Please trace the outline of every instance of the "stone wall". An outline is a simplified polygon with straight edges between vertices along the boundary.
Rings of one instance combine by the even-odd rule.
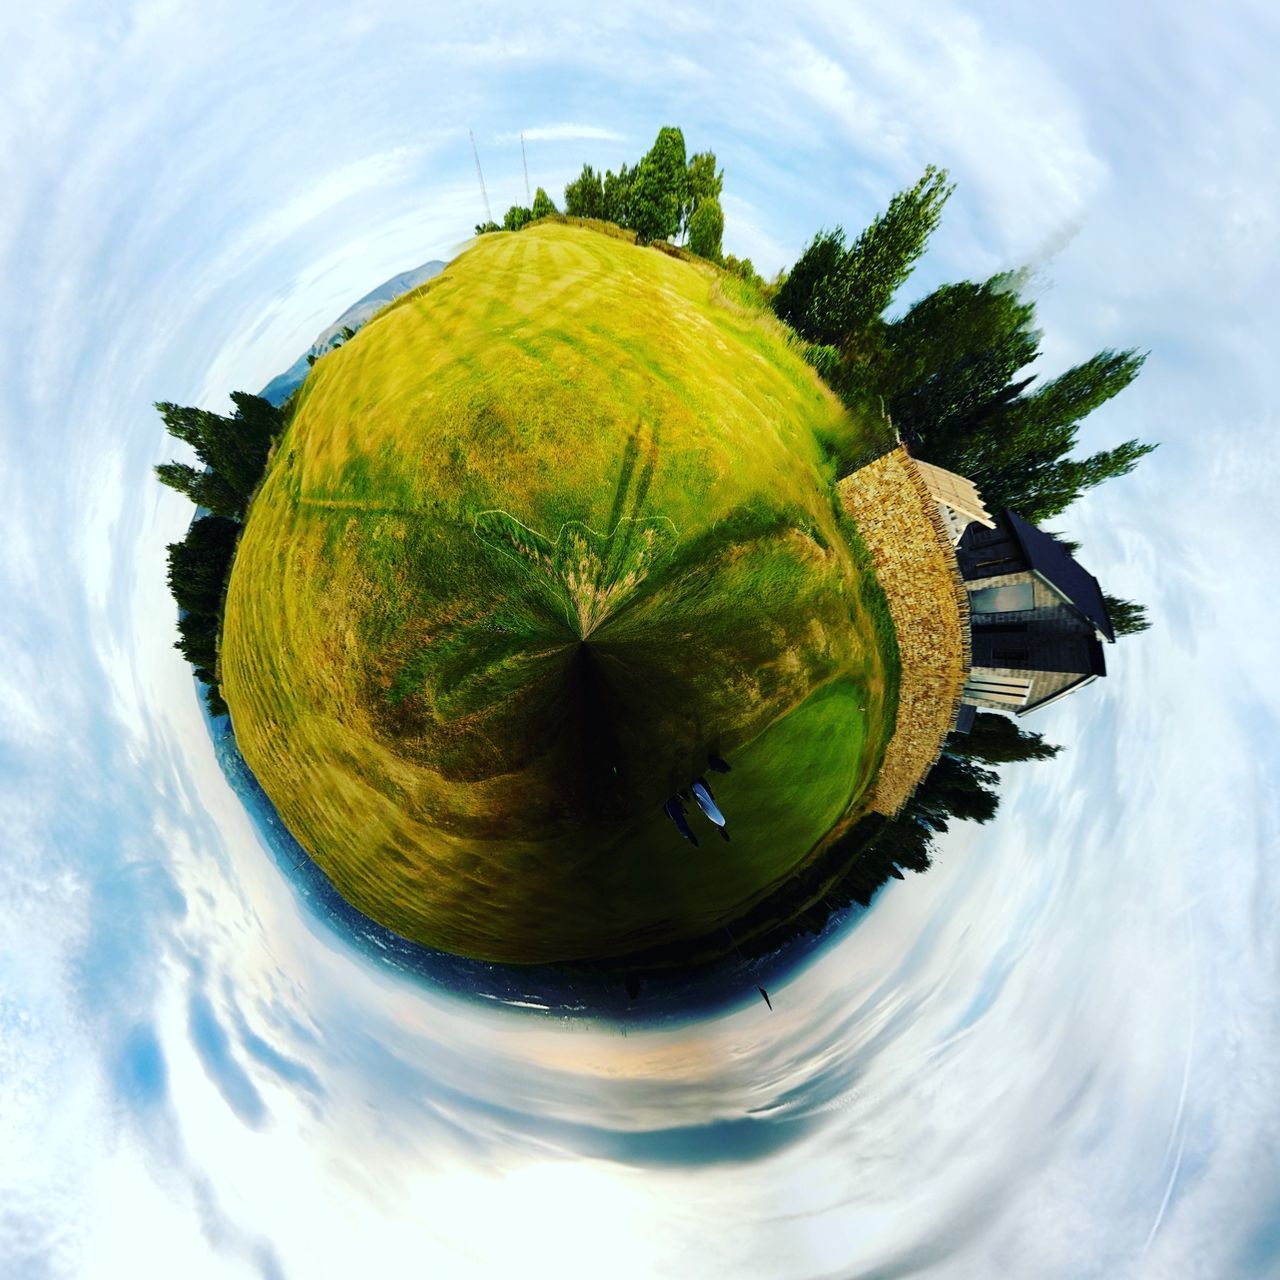
[[[970,664],[968,600],[945,522],[907,449],[901,445],[840,481],[838,488],[843,504],[873,557],[879,582],[886,595],[897,638],[901,669],[896,725],[877,780],[872,809],[890,816],[896,815],[937,758],[955,719]]]

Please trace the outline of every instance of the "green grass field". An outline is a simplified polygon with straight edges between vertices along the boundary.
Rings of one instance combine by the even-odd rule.
[[[406,937],[459,953],[515,963],[604,957],[695,937],[757,902],[858,815],[892,729],[897,653],[868,564],[834,498],[831,453],[857,453],[862,432],[769,316],[745,305],[719,272],[578,227],[548,224],[482,238],[427,286],[397,301],[311,371],[249,515],[228,589],[221,653],[222,683],[242,753],[291,830],[354,906]],[[734,772],[709,777],[729,821],[731,844],[691,809],[700,847],[687,845],[660,811],[665,798],[704,771],[709,750],[728,757]]]

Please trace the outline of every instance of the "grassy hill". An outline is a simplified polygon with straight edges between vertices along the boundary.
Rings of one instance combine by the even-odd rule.
[[[829,451],[857,452],[859,428],[769,318],[742,301],[723,273],[577,227],[546,224],[480,239],[429,284],[399,299],[312,369],[247,520],[228,589],[221,656],[222,684],[242,752],[288,826],[354,906],[408,938],[469,955],[518,963],[615,955],[700,935],[759,901],[859,813],[892,726],[897,662],[880,595],[855,533],[835,500]],[[687,845],[660,811],[667,797],[702,772],[712,749],[731,761],[731,775],[711,775],[733,842],[691,812],[700,847]]]

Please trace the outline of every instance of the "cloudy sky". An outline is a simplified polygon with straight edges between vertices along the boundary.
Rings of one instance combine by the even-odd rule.
[[[0,11],[0,1218],[0,1273],[7,1277],[321,1277],[409,1270],[434,1276],[1261,1277],[1280,1275],[1280,969],[1276,934],[1280,693],[1275,673],[1280,419],[1273,372],[1280,304],[1277,21],[1269,4],[929,3],[539,5],[48,3]],[[1163,442],[1136,475],[1091,494],[1064,521],[1108,590],[1148,602],[1155,629],[1114,649],[1107,681],[1040,714],[1035,726],[1069,748],[1057,762],[1011,771],[998,823],[954,833],[932,873],[886,889],[869,914],[763,1005],[648,1033],[465,1001],[373,966],[298,901],[218,767],[175,637],[162,560],[190,510],[148,475],[169,452],[152,400],[223,406],[230,389],[262,387],[351,301],[393,273],[454,252],[482,215],[466,130],[475,130],[495,211],[522,197],[521,130],[533,181],[556,195],[580,165],[634,159],[667,122],[726,167],[726,248],[775,271],[824,223],[856,228],[930,161],[948,166],[958,189],[913,289],[1029,263],[1035,267],[1049,373],[1108,345],[1152,351],[1137,385],[1088,421],[1086,447],[1138,436]]]

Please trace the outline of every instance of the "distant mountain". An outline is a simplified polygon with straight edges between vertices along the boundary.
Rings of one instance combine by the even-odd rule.
[[[395,275],[361,298],[351,306],[331,325],[322,332],[308,350],[287,370],[270,381],[259,394],[274,405],[279,406],[305,379],[310,368],[307,356],[324,354],[336,345],[344,326],[357,330],[391,301],[439,274],[446,264],[439,260],[431,260],[413,269]]]

